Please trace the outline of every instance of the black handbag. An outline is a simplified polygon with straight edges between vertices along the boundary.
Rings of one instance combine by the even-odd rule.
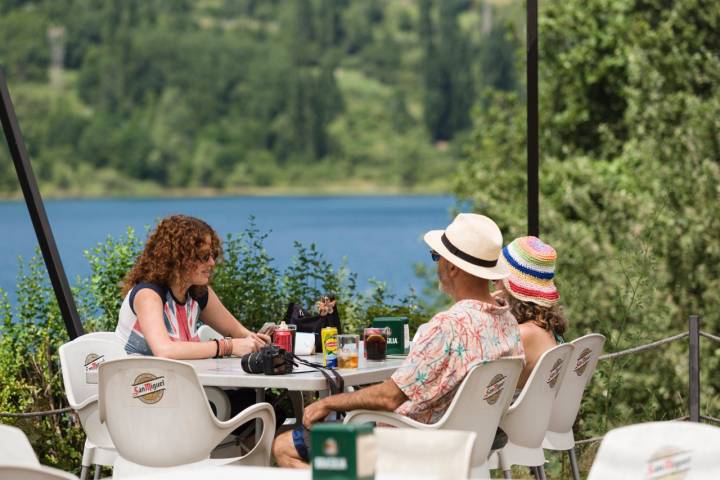
[[[298,304],[294,303],[289,304],[284,320],[288,324],[297,325],[297,332],[310,333],[315,334],[315,351],[318,353],[322,352],[321,330],[327,327],[336,327],[339,334],[343,333],[338,312],[334,305],[333,299],[327,299],[333,302],[333,307],[329,309],[319,309],[323,314],[310,314]]]

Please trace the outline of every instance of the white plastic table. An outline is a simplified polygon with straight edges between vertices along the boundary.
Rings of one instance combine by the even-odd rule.
[[[185,361],[193,366],[203,386],[213,386],[227,388],[253,388],[257,389],[272,388],[281,388],[297,391],[324,391],[328,390],[327,382],[324,376],[319,372],[303,365],[295,369],[296,373],[280,375],[249,374],[242,370],[240,358],[221,358],[215,359],[189,360]],[[370,361],[360,358],[357,369],[338,369],[344,380],[345,386],[353,386],[381,382],[389,378],[396,369],[402,364],[404,357],[391,357],[383,361]],[[322,364],[322,355],[314,355],[301,358]]]
[[[322,397],[327,395],[329,389],[326,378],[319,371],[303,365],[295,369],[292,374],[278,375],[250,374],[244,371],[241,366],[241,359],[236,357],[226,358],[193,360],[185,361],[193,366],[203,386],[212,386],[224,388],[255,388],[257,403],[265,401],[265,388],[282,388],[293,391],[319,391]],[[390,357],[383,361],[369,361],[360,356],[357,369],[337,369],[344,381],[345,387],[381,382],[389,378],[392,374],[404,361],[404,356]],[[300,358],[322,364],[322,355],[301,356]],[[296,411],[296,422],[302,422],[302,411]],[[260,438],[261,432],[258,419],[258,426],[256,430],[256,440]]]

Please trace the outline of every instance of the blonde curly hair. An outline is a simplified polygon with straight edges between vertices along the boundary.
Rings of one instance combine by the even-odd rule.
[[[162,219],[154,230],[149,236],[143,251],[132,268],[123,279],[122,298],[137,284],[143,282],[152,283],[168,287],[172,284],[182,283],[184,278],[201,260],[202,248],[210,237],[210,254],[220,261],[222,254],[221,242],[217,234],[206,222],[194,217],[183,215],[174,215]],[[203,296],[207,291],[207,286],[192,285],[189,290],[194,299]]]

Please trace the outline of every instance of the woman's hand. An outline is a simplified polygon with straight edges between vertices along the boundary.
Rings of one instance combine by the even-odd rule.
[[[271,344],[271,338],[269,335],[261,333],[255,333],[251,332],[249,336],[254,336],[258,338],[264,342],[264,344],[269,345]]]
[[[257,337],[252,335],[250,335],[244,338],[233,338],[232,341],[233,347],[232,354],[236,356],[241,356],[249,353],[258,351],[265,345],[264,341]]]

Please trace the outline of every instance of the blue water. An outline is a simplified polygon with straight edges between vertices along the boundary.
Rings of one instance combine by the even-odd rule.
[[[123,236],[130,225],[144,239],[146,226],[169,214],[180,213],[196,216],[205,220],[224,238],[226,234],[242,232],[247,226],[252,214],[259,229],[270,233],[264,245],[280,269],[286,267],[294,254],[293,241],[297,240],[307,245],[314,242],[327,259],[337,266],[345,257],[350,270],[357,273],[360,289],[366,288],[371,278],[385,281],[394,293],[406,294],[410,287],[420,290],[424,283],[415,277],[413,265],[417,262],[431,263],[422,235],[426,230],[446,227],[454,200],[446,196],[392,196],[370,197],[347,196],[343,197],[241,197],[174,199],[108,199],[47,201],[45,205],[64,267],[72,285],[78,276],[86,276],[91,270],[82,252],[103,241],[110,235],[116,238]],[[0,287],[14,297],[19,254],[28,259],[38,243],[24,202],[0,202]]]

